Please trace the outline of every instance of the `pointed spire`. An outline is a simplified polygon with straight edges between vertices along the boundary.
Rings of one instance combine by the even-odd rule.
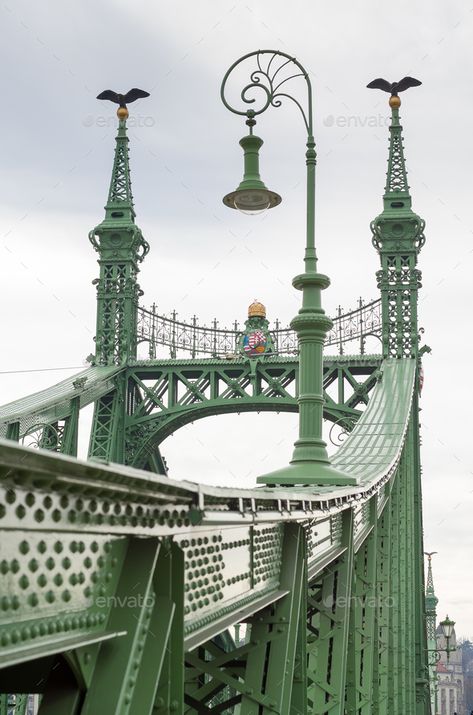
[[[89,233],[89,240],[99,255],[100,277],[94,282],[97,287],[97,315],[95,364],[122,364],[136,356],[137,336],[137,320],[138,302],[141,292],[137,279],[140,263],[149,251],[149,246],[135,222],[135,216],[130,177],[128,139],[126,129],[127,107],[120,104],[117,113],[119,120],[112,174],[104,220]],[[127,95],[116,95],[117,103],[122,101],[132,93],[143,92],[142,90],[131,90]],[[115,96],[110,90],[106,90],[99,98],[111,99],[110,93]]]
[[[432,713],[438,712],[437,705],[437,658],[436,619],[436,608],[438,600],[435,595],[432,571],[432,556],[438,552],[424,552],[428,559],[428,567],[425,598],[425,615],[429,668],[429,673]]]
[[[378,89],[390,94],[389,103],[391,110],[390,141],[387,176],[384,198],[384,210],[390,212],[393,208],[398,214],[400,209],[411,209],[411,200],[407,179],[402,134],[402,126],[399,120],[399,108],[401,104],[399,93],[423,83],[413,77],[407,76],[397,82],[390,82],[379,77],[366,86],[371,89]]]
[[[399,111],[400,101],[398,97],[391,97],[389,102],[392,112],[390,129],[390,138],[387,175],[384,198],[384,209],[393,209],[392,202],[404,202],[404,206],[396,207],[411,209],[411,200],[407,178],[402,133],[402,126],[399,120]]]
[[[432,570],[432,556],[438,552],[431,552],[425,554],[428,558],[428,567],[426,587],[426,595],[430,597],[432,601],[435,601],[434,606],[439,602],[435,595]]]
[[[400,99],[396,92],[403,91],[408,87],[420,84],[418,80],[407,77],[399,82],[390,84],[384,80],[375,80],[367,86],[392,92],[389,101],[391,116],[387,177],[383,199],[383,210],[370,225],[373,234],[372,243],[380,255],[381,269],[377,272],[378,286],[381,290],[382,304],[382,328],[383,356],[393,358],[405,358],[418,356],[419,338],[417,323],[417,296],[421,275],[416,266],[418,255],[425,241],[424,232],[425,223],[412,209],[405,162],[402,132],[399,116]]]
[[[431,552],[429,553],[425,553],[428,559],[428,567],[425,598],[425,609],[426,619],[427,635],[428,639],[435,641],[436,619],[436,607],[438,603],[438,599],[435,594],[432,570],[432,556],[438,552]]]
[[[131,179],[129,161],[129,152],[126,122],[126,118],[120,118],[116,140],[115,155],[107,203],[105,207],[106,213],[106,219],[120,218],[122,220],[134,222],[135,215],[131,185]]]
[[[114,162],[107,204],[105,221],[112,219],[119,219],[134,223],[135,213],[134,209],[129,165],[128,142],[126,123],[129,114],[127,105],[139,99],[148,97],[150,93],[138,88],[133,88],[124,94],[115,92],[109,89],[105,90],[98,95],[97,99],[110,101],[118,105],[117,114],[119,121]]]

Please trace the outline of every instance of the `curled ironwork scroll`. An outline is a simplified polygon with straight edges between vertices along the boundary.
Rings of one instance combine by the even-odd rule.
[[[355,426],[356,420],[351,420],[346,417],[343,417],[334,422],[331,426],[329,433],[329,438],[331,443],[335,446],[339,447],[343,443]],[[339,430],[337,433],[337,429]]]
[[[148,309],[140,306],[138,312],[138,330],[137,337],[139,343],[147,342],[149,346],[149,359],[155,359],[161,347],[168,348],[170,357],[175,359],[182,351],[194,358],[201,356],[210,356],[218,358],[238,358],[238,345],[242,332],[237,321],[233,322],[232,327],[222,329],[216,319],[209,325],[201,325],[195,315],[190,321],[179,321],[175,310],[168,316],[159,313],[155,304]],[[345,312],[340,308],[333,319],[333,326],[327,335],[325,346],[335,346],[339,354],[343,354],[346,344],[358,339],[361,355],[365,352],[365,340],[371,336],[381,339],[381,299],[365,302],[360,299],[356,309]],[[289,327],[282,327],[277,319],[270,328],[273,345],[273,355],[298,355],[298,342],[296,332]]]
[[[26,430],[20,437],[20,443],[24,446],[36,449],[40,448],[45,449],[55,450],[60,443],[61,435],[59,430],[54,425],[47,423],[35,423]]]
[[[302,115],[308,135],[313,135],[312,108],[312,91],[307,72],[297,60],[284,52],[272,50],[258,50],[242,57],[230,66],[223,79],[221,89],[221,98],[223,103],[228,110],[236,114],[248,117],[251,121],[256,116],[261,114],[270,107],[280,108],[284,99],[289,99],[297,106]],[[242,104],[240,108],[233,106],[227,98],[227,85],[235,70],[246,62],[248,64],[250,81],[244,86],[239,95]],[[298,100],[286,91],[286,83],[300,77],[304,79],[307,87],[308,100],[307,113]]]

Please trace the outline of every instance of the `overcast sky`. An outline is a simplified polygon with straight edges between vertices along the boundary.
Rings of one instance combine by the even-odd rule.
[[[261,178],[284,198],[281,206],[259,218],[242,216],[225,208],[220,199],[241,180],[242,160],[238,141],[245,132],[244,122],[224,108],[219,97],[220,82],[228,66],[242,54],[260,48],[280,49],[296,56],[308,70],[314,86],[317,152],[317,243],[320,268],[333,282],[324,295],[324,307],[332,316],[338,305],[353,308],[358,297],[376,298],[377,255],[371,244],[370,221],[381,211],[387,153],[387,94],[364,88],[376,76],[395,81],[410,73],[424,84],[403,94],[401,112],[414,210],[426,220],[426,244],[419,258],[423,277],[419,314],[432,353],[424,359],[425,381],[422,408],[425,550],[439,552],[433,563],[440,618],[447,613],[457,622],[457,634],[473,637],[472,505],[471,408],[472,201],[473,11],[460,0],[441,4],[400,0],[395,6],[373,2],[253,2],[242,0],[151,2],[49,0],[48,4],[8,0],[0,6],[0,55],[3,68],[1,179],[1,329],[3,337],[0,383],[2,403],[59,381],[71,372],[4,374],[14,370],[81,366],[92,349],[95,329],[95,290],[90,282],[99,274],[95,255],[86,235],[102,219],[114,151],[115,107],[94,97],[106,87],[121,92],[138,85],[152,94],[130,106],[131,161],[137,221],[152,248],[139,277],[146,305],[156,302],[163,313],[175,308],[181,318],[219,319],[221,325],[245,319],[247,306],[256,297],[266,303],[269,318],[288,322],[297,311],[300,296],[291,287],[291,278],[301,270],[304,239],[304,126],[292,105],[269,111],[258,121],[257,132],[266,141],[261,152]],[[253,486],[257,474],[287,463],[296,431],[296,416],[269,414],[213,417],[182,429],[162,445],[173,476],[220,484]]]

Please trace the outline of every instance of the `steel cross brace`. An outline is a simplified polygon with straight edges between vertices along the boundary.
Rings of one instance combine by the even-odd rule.
[[[302,641],[301,620],[305,620],[306,607],[305,603],[306,579],[305,530],[301,525],[289,524],[285,527],[280,588],[289,592],[274,604],[250,619],[250,639],[248,643],[234,650],[229,654],[221,654],[209,661],[192,653],[186,654],[186,661],[194,668],[211,676],[213,680],[230,687],[241,698],[240,715],[256,715],[262,707],[262,713],[277,713],[284,715],[293,712],[293,697],[300,705],[300,686],[306,639]],[[215,691],[213,682],[193,690],[185,699],[189,704],[208,699]],[[246,663],[240,659],[246,655]]]

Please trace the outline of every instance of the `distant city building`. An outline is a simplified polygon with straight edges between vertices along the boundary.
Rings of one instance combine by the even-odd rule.
[[[468,665],[468,669],[464,673],[464,687],[466,706],[467,709],[466,712],[469,713],[473,710],[473,661]]]
[[[461,646],[462,650],[463,671],[464,681],[464,695],[466,711],[467,715],[469,715],[473,710],[473,643],[469,640],[464,640]]]
[[[438,715],[465,715],[464,679],[463,670],[462,653],[461,649],[451,651],[448,659],[446,654],[447,642],[439,625],[436,632],[437,649],[439,653],[439,660],[437,664],[437,711]],[[453,629],[452,635],[449,640],[449,645],[450,649],[456,648],[457,644],[455,629]]]

